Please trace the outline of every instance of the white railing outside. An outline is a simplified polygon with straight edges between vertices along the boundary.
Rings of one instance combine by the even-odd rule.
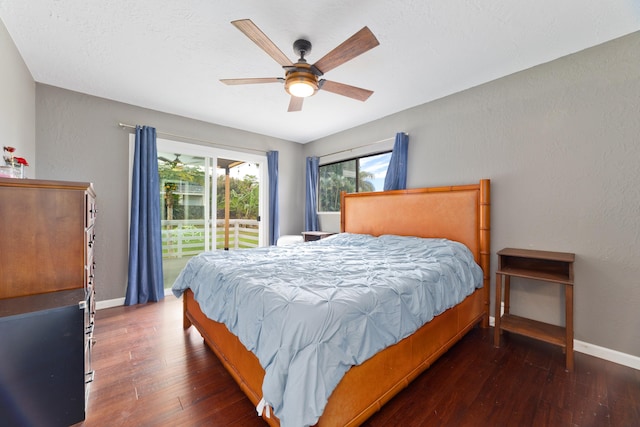
[[[163,258],[179,258],[185,256],[192,256],[210,248],[205,248],[205,220],[163,220],[161,223]],[[229,219],[229,249],[259,247],[259,234],[258,230],[259,224],[258,220]],[[215,234],[215,248],[224,249],[225,224],[224,219],[216,220]],[[212,241],[214,230],[210,228],[208,241]]]

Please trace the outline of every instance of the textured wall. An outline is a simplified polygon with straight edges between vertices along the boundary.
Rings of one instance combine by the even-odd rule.
[[[490,178],[492,183],[492,270],[496,267],[496,251],[504,247],[517,247],[572,252],[576,253],[575,274],[575,339],[640,357],[640,167],[640,32],[492,82],[305,145],[305,155],[319,155],[391,136],[400,130],[410,133],[408,185],[414,187],[473,182],[480,178]],[[560,286],[519,281],[513,285],[512,312],[559,324],[565,320]]]
[[[32,167],[26,168],[26,177],[35,178],[36,151],[35,146],[35,82],[15,46],[2,21],[0,19],[0,56],[1,60],[0,71],[0,146],[13,146],[16,150],[15,155],[25,158]],[[4,165],[3,157],[0,157],[0,164]]]
[[[49,86],[38,84],[36,88],[38,178],[93,182],[97,193],[99,214],[96,249],[97,265],[96,289],[98,301],[124,297],[127,279],[128,251],[128,193],[129,133],[118,126],[118,122],[154,126],[159,130],[202,140],[258,149],[279,151],[279,182],[281,234],[298,233],[302,230],[302,217],[303,201],[299,196],[303,191],[303,185],[299,178],[304,172],[300,161],[302,148],[299,144],[158,112]]]

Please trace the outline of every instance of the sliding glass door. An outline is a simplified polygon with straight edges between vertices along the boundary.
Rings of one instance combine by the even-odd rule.
[[[158,167],[160,178],[159,193],[162,217],[163,268],[166,289],[171,287],[178,274],[190,258],[204,251],[215,250],[233,250],[267,245],[267,233],[263,225],[268,223],[263,212],[266,202],[266,156],[248,154],[190,144],[158,139]]]

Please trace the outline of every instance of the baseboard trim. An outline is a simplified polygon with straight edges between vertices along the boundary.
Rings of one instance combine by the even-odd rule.
[[[125,298],[123,297],[114,299],[99,301],[96,302],[96,310],[98,310],[115,307],[119,306],[123,306],[125,302]],[[164,296],[173,296],[172,289],[165,289]]]
[[[96,310],[100,310],[115,307],[124,305],[125,300],[124,296],[123,298],[118,298],[109,300],[97,301],[96,304]]]
[[[640,370],[640,357],[635,356],[585,342],[574,339],[574,351],[602,359],[618,364]],[[490,326],[495,326],[495,320],[494,316],[489,316],[489,322]]]
[[[586,354],[632,368],[640,371],[640,357],[635,356],[607,348],[584,342],[578,340],[574,340],[574,351]]]

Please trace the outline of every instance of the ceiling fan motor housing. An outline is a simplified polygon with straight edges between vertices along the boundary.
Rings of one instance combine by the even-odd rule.
[[[311,43],[307,40],[301,39],[299,39],[294,42],[293,47],[295,53],[302,59],[304,59],[304,56],[309,54],[311,51],[311,47],[312,47]]]

